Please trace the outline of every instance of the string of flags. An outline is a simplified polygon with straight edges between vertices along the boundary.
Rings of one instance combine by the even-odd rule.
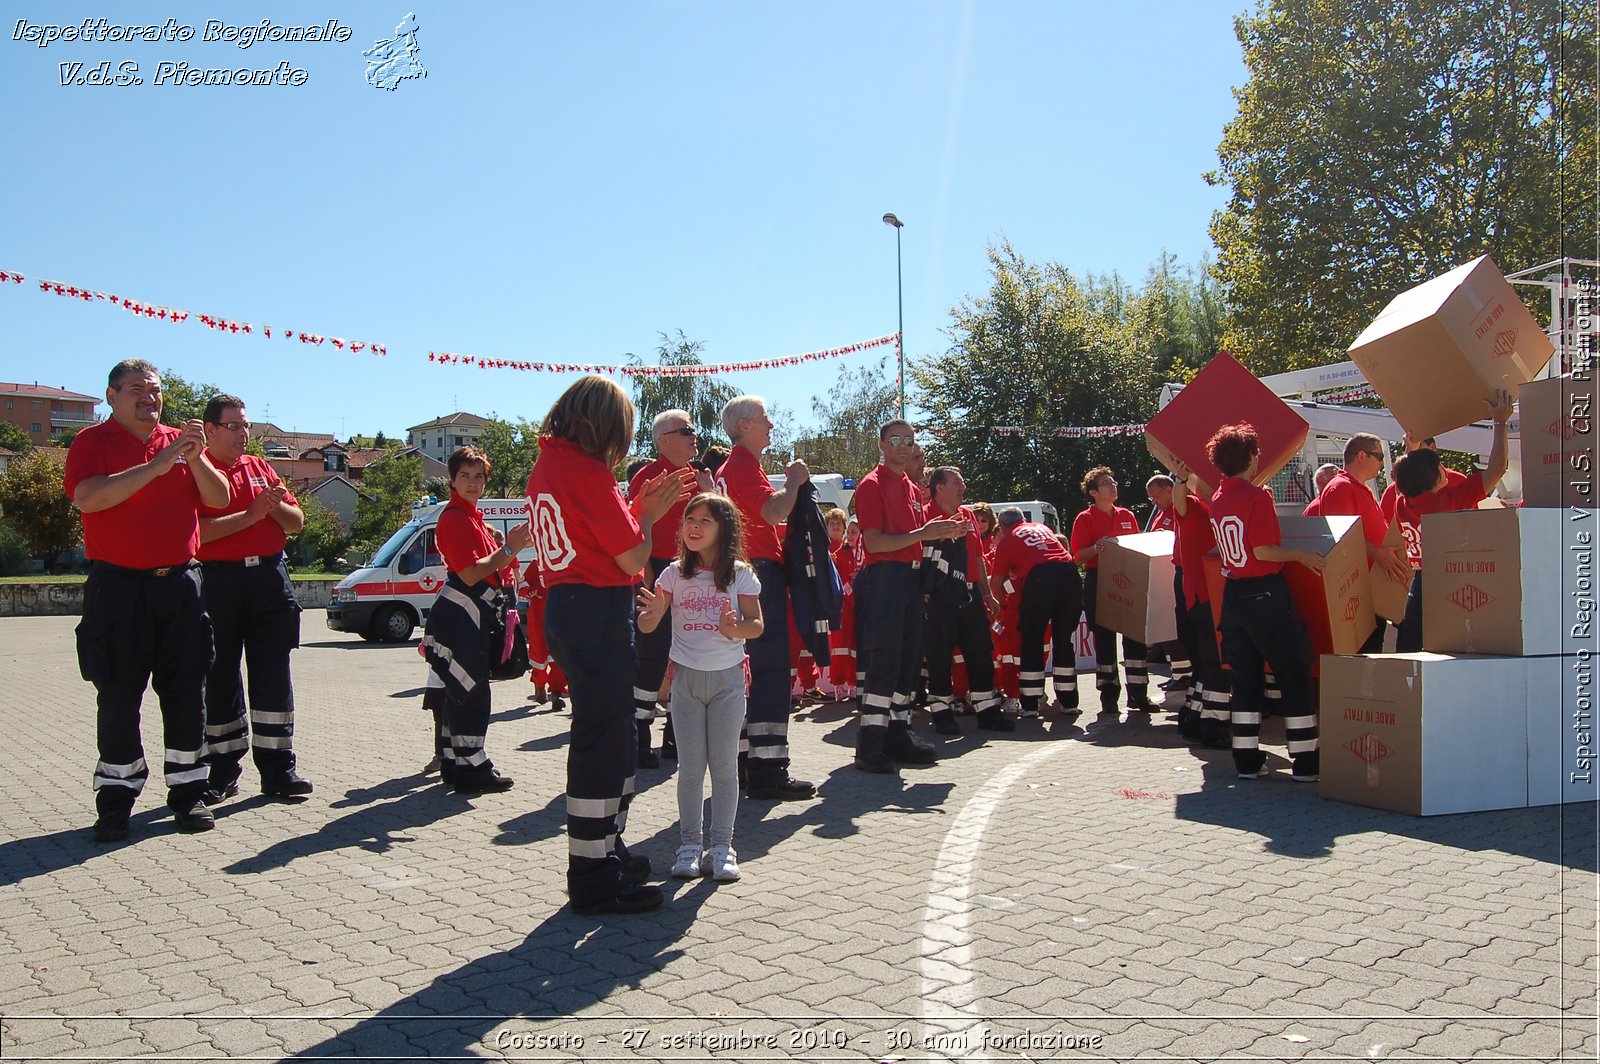
[[[552,363],[485,358],[444,352],[429,351],[428,360],[439,365],[459,365],[484,369],[511,369],[520,371],[604,374],[621,374],[631,377],[671,377],[708,376],[777,368],[835,358],[888,345],[899,345],[899,333],[828,349],[781,357],[741,362],[700,365],[657,365]]]
[[[122,308],[137,317],[179,325],[193,316],[210,330],[233,334],[256,335],[256,329],[251,323],[205,314],[192,315],[189,311],[160,304],[156,304],[56,281],[40,279],[36,284],[40,292],[89,302],[102,301]],[[280,338],[316,345],[329,341],[337,348],[357,353],[365,349],[378,356],[387,355],[387,346],[378,342],[356,341],[279,327]],[[9,281],[21,285],[26,279],[21,273],[0,269],[0,284]],[[273,337],[272,326],[262,325],[259,334],[268,340]]]
[[[428,351],[428,361],[439,366],[455,365],[485,369],[508,369],[533,372],[619,374],[637,378],[704,376],[778,368],[837,358],[890,345],[898,349],[901,336],[897,333],[841,346],[789,356],[707,365],[662,365],[598,364],[494,359],[448,352]],[[178,325],[192,317],[214,332],[274,339],[274,327],[189,311],[50,280],[37,281],[39,292],[89,302],[101,301],[120,307],[137,317]],[[375,356],[388,356],[386,343],[356,340],[277,326],[277,338],[314,345],[331,344],[334,348],[354,354],[366,351]],[[0,269],[0,285],[10,282],[20,286],[27,280],[22,273]]]

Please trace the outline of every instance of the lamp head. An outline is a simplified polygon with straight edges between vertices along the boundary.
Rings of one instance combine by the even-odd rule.
[[[885,224],[898,229],[902,228],[903,224],[893,212],[884,214],[882,220]]]

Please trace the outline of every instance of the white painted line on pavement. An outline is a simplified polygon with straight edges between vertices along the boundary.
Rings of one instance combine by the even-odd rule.
[[[988,1060],[981,1035],[982,1013],[978,1006],[980,998],[971,961],[969,917],[973,907],[973,877],[980,847],[989,821],[1012,784],[1039,763],[1071,746],[1069,742],[1049,742],[991,777],[963,807],[945,836],[932,873],[923,922],[923,938],[919,949],[925,1034],[922,1047],[932,1059],[979,1064]],[[940,1018],[926,1018],[929,1011],[940,1014]]]

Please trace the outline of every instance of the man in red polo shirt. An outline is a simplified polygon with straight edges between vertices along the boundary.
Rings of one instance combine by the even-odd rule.
[[[937,760],[933,747],[910,732],[910,707],[917,685],[921,656],[924,602],[919,577],[923,542],[960,537],[968,526],[964,520],[944,517],[925,522],[916,486],[905,473],[916,441],[910,424],[896,418],[880,428],[881,463],[859,481],[853,498],[865,548],[865,563],[856,578],[858,653],[866,658],[854,767],[866,772],[895,774],[896,762],[928,764]]]
[[[1052,634],[1054,663],[1053,680],[1057,701],[1070,716],[1077,716],[1076,654],[1073,642],[1082,608],[1082,580],[1068,548],[1046,525],[1025,521],[1019,508],[1007,507],[997,515],[1003,532],[994,552],[991,584],[996,591],[1008,586],[1015,588],[1018,599],[1018,628],[1021,639],[1019,687],[1022,717],[1038,718],[1045,687],[1045,637],[1048,629]]]
[[[636,658],[633,691],[637,737],[637,763],[640,768],[657,768],[662,758],[653,751],[650,726],[656,715],[657,700],[667,669],[671,642],[670,606],[657,627],[650,632],[639,631],[635,617]],[[713,490],[710,474],[693,472],[689,463],[697,457],[698,435],[686,410],[671,409],[658,413],[652,421],[652,434],[659,457],[638,470],[629,480],[628,495],[631,500],[652,480],[667,471],[675,471],[696,490]],[[675,504],[647,530],[651,546],[646,577],[651,588],[663,569],[677,558],[686,497]],[[662,752],[667,752],[672,720],[668,719]]]
[[[227,506],[229,485],[205,457],[202,422],[190,419],[181,429],[161,425],[162,389],[157,368],[144,360],[125,360],[111,369],[106,396],[111,418],[78,433],[69,450],[63,487],[82,513],[86,553],[93,563],[85,588],[84,615],[76,631],[80,673],[97,687],[99,760],[93,777],[97,814],[93,835],[98,842],[126,839],[131,811],[149,776],[140,733],[140,708],[146,683],[153,683],[163,715],[168,802],[181,831],[209,831],[215,820],[203,801],[208,775],[202,760],[205,733],[203,687],[213,651],[211,629],[204,613],[200,573],[193,560],[200,542],[199,505]]]
[[[1397,548],[1384,548],[1383,543],[1388,531],[1388,523],[1380,510],[1378,501],[1368,486],[1383,468],[1384,448],[1381,439],[1370,434],[1358,433],[1347,442],[1344,453],[1344,466],[1330,478],[1316,500],[1316,517],[1357,516],[1361,519],[1369,565],[1378,569],[1372,579],[1391,579],[1403,584],[1409,577],[1406,564]],[[1386,626],[1379,624],[1360,649],[1359,653],[1381,653]]]
[[[771,800],[804,800],[816,794],[814,784],[791,777],[787,734],[790,711],[788,596],[777,526],[786,522],[794,506],[798,488],[810,479],[806,463],[797,459],[787,466],[784,490],[774,491],[759,459],[770,443],[773,424],[761,397],[748,395],[733,398],[725,406],[720,417],[731,442],[731,454],[716,472],[717,489],[733,501],[743,520],[747,556],[761,584],[761,606],[766,625],[760,638],[745,641],[751,674],[746,716],[746,735],[749,747],[746,762],[747,798]]]
[[[206,680],[206,761],[209,772],[208,805],[237,794],[243,756],[248,747],[260,776],[263,795],[294,798],[311,793],[314,785],[299,775],[293,746],[294,704],[289,653],[299,645],[300,609],[293,592],[283,554],[287,535],[301,531],[305,515],[267,460],[244,452],[251,436],[244,401],[232,395],[220,395],[209,399],[202,418],[208,444],[206,456],[229,483],[231,499],[225,508],[202,506],[199,557],[202,563],[204,603],[213,628],[216,656]],[[248,726],[245,689],[240,660],[249,661]]]
[[[1396,652],[1403,653],[1422,650],[1422,519],[1425,514],[1473,509],[1491,493],[1507,470],[1509,461],[1508,422],[1516,407],[1508,392],[1498,391],[1494,402],[1485,402],[1494,429],[1487,468],[1465,476],[1441,465],[1437,449],[1423,446],[1410,451],[1395,464],[1393,487],[1398,488],[1393,517],[1400,525],[1413,577],[1397,636]]]

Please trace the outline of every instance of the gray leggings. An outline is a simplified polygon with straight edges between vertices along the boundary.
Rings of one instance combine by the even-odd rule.
[[[739,794],[737,771],[739,739],[746,708],[746,681],[743,663],[718,671],[702,671],[674,663],[670,709],[679,755],[677,782],[681,843],[701,844],[705,777],[709,765],[712,782],[710,845],[731,845]]]

